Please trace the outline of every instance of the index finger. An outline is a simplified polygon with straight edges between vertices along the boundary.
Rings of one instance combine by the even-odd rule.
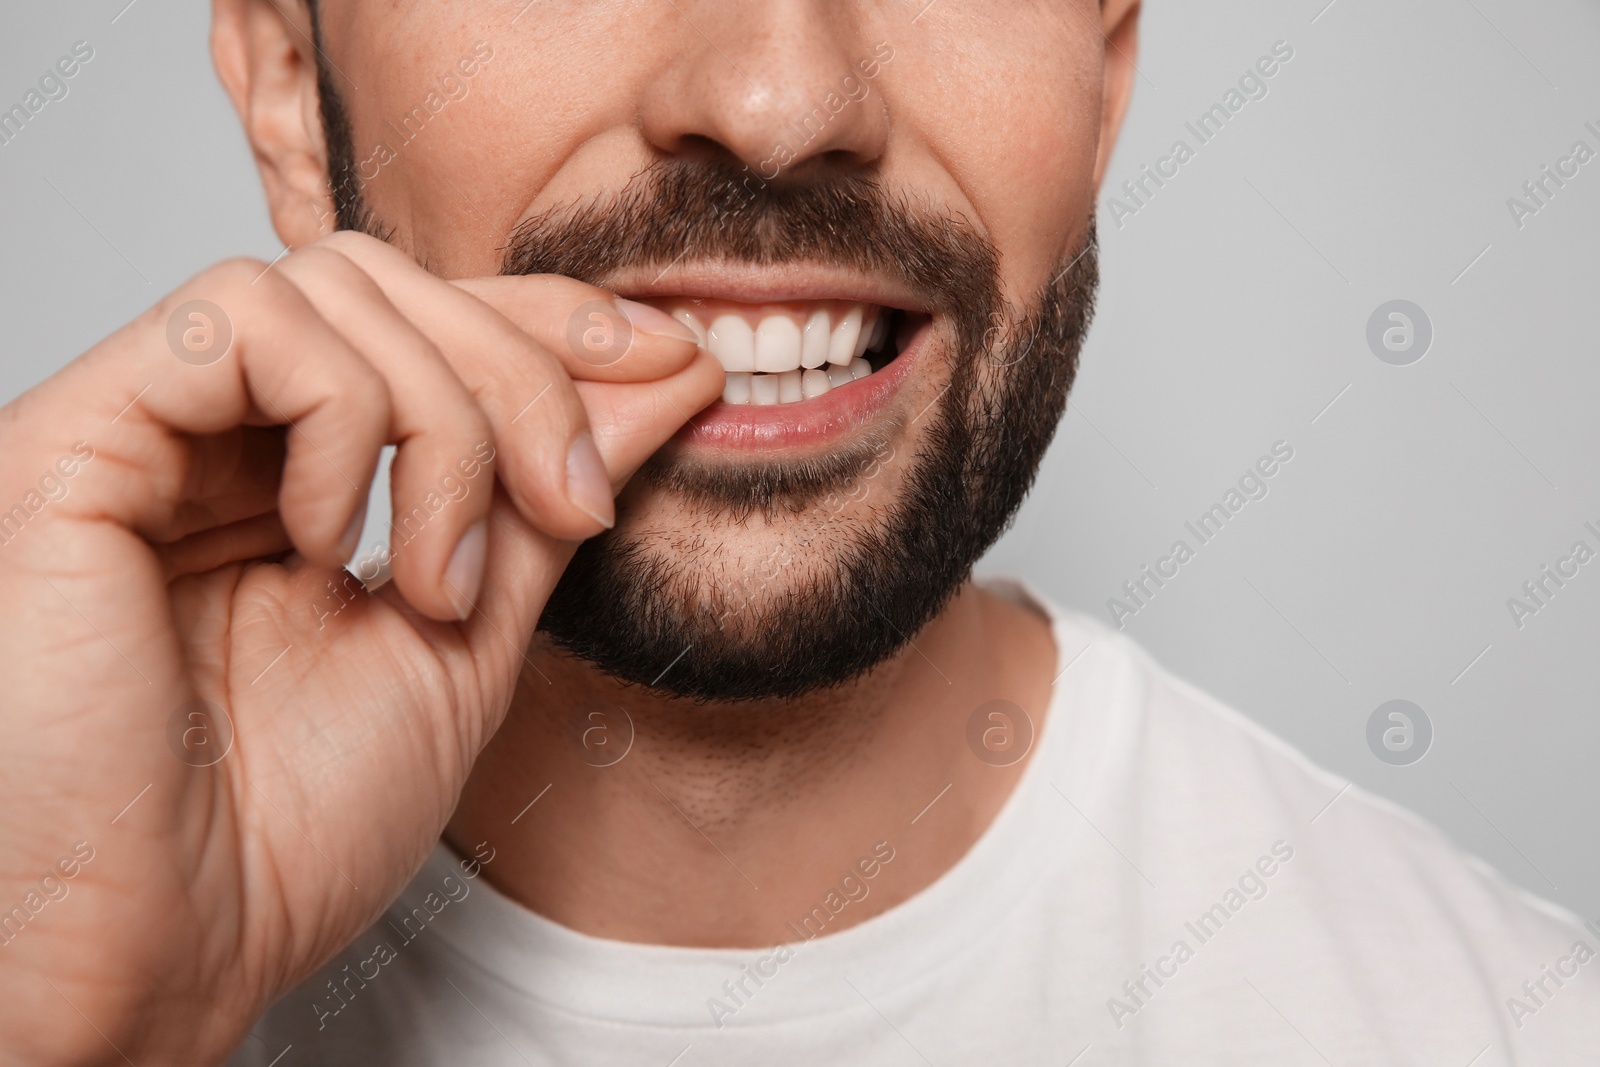
[[[703,338],[687,325],[653,306],[617,296],[589,284],[557,274],[459,279],[452,283],[493,307],[560,360],[572,379],[611,382],[657,381],[688,366]]]

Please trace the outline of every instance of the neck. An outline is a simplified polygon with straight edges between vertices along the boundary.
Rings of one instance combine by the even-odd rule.
[[[561,925],[595,936],[636,942],[707,947],[763,947],[838,931],[881,912],[924,888],[958,860],[993,820],[1027,762],[993,767],[968,749],[967,722],[977,707],[996,698],[1017,703],[1042,728],[1056,659],[1047,623],[1038,613],[970,585],[902,652],[844,687],[790,701],[701,706],[640,687],[624,687],[583,663],[536,644],[506,722],[477,763],[446,835],[458,848],[488,839],[499,854],[485,874],[503,893]]]

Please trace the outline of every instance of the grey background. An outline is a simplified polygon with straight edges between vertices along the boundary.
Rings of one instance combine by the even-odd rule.
[[[1591,918],[1600,917],[1599,715],[1600,559],[1588,565],[1519,631],[1505,604],[1530,579],[1600,523],[1596,282],[1600,280],[1600,159],[1589,164],[1518,230],[1505,201],[1581,138],[1600,149],[1585,120],[1600,126],[1600,9],[1581,0],[1154,1],[1146,6],[1137,95],[1099,213],[1105,287],[1073,402],[1030,503],[981,570],[1021,574],[1058,600],[1109,620],[1106,601],[1167,549],[1279,439],[1294,446],[1294,459],[1125,626],[1168,667],[1251,716],[1338,774],[1414,809],[1516,881]],[[277,256],[248,150],[208,63],[206,4],[191,0],[92,0],[9,6],[0,40],[0,103],[9,108],[78,39],[96,56],[0,155],[0,314],[7,357],[0,366],[0,398],[10,399],[128,320],[205,264],[232,255]],[[1294,59],[1137,213],[1116,223],[1108,197],[1169,148],[1277,40],[1294,46]],[[1426,358],[1401,368],[1377,360],[1364,340],[1370,312],[1392,298],[1414,301],[1431,316],[1435,337]],[[1425,708],[1436,735],[1427,757],[1406,767],[1382,763],[1366,746],[1367,717],[1397,697]]]

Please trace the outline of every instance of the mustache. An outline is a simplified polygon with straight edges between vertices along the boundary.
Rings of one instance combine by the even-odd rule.
[[[764,183],[749,171],[714,161],[673,159],[656,162],[633,176],[619,192],[579,204],[562,206],[527,219],[513,232],[502,256],[503,275],[560,274],[601,286],[624,269],[666,268],[679,260],[739,262],[759,266],[812,262],[843,266],[895,279],[932,307],[964,319],[980,319],[977,336],[1000,301],[998,253],[964,217],[918,204],[905,195],[889,193],[878,176],[865,172],[837,173],[785,185]]]

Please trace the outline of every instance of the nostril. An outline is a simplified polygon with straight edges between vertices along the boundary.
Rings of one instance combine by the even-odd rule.
[[[786,186],[814,185],[843,176],[873,173],[877,160],[864,157],[850,149],[833,149],[810,155],[804,155],[791,149],[780,140],[760,163],[759,172],[765,185]]]
[[[745,165],[737,153],[712,137],[695,133],[684,133],[673,144],[660,146],[678,158],[717,165],[732,171],[741,170]]]

